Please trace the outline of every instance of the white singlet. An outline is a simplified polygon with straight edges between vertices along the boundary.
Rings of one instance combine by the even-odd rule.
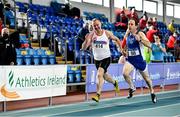
[[[102,60],[111,56],[109,45],[109,40],[107,36],[106,35],[105,31],[102,32],[104,33],[100,36],[96,35],[95,31],[92,38],[93,42],[92,40],[92,48],[95,61],[96,60]]]

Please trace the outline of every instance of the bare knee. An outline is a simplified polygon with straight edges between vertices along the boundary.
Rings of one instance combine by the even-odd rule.
[[[123,72],[124,79],[125,77],[126,79],[129,75],[129,73],[125,72]]]
[[[103,78],[103,74],[98,73],[97,76],[98,79],[102,79]]]

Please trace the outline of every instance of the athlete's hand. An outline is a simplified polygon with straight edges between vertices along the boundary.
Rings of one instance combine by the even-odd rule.
[[[121,50],[122,55],[125,57],[127,56],[127,52],[123,49],[124,50]]]
[[[130,32],[129,27],[126,31],[125,36],[127,37],[128,36]]]

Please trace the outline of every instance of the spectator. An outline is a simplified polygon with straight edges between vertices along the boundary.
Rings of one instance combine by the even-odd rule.
[[[155,27],[151,25],[147,33],[146,32],[146,36],[151,43],[154,43],[154,37],[153,37],[157,32],[158,31],[153,28]],[[147,47],[144,47],[144,56],[147,63],[150,63],[151,57],[151,53],[152,55],[151,49]]]
[[[85,37],[90,31],[90,24],[87,22],[84,26],[84,27],[79,30],[77,37],[79,38],[77,40],[81,46],[84,41]]]
[[[151,48],[152,49],[151,62],[163,62],[163,58],[165,53],[166,53],[165,45],[161,43],[161,40],[159,36],[154,36],[155,41],[156,42],[152,43]]]
[[[176,59],[180,59],[180,36],[178,36],[175,46],[175,57]]]
[[[128,18],[130,19],[134,19],[137,24],[139,21],[138,15],[135,8],[132,8],[131,12],[130,13],[129,15],[128,13]]]
[[[174,24],[174,20],[171,20],[170,24],[169,22],[167,29],[168,27],[168,34],[169,36],[173,34],[175,31]]]
[[[139,23],[139,27],[141,30],[145,30],[143,29],[146,28],[146,26],[147,20],[145,15],[140,19]]]
[[[173,35],[170,36],[168,41],[167,44],[167,51],[172,53],[174,56],[174,49],[176,42],[177,34],[178,33],[174,32]]]
[[[1,52],[0,52],[2,61],[0,60],[1,61],[0,64],[3,65],[12,65],[16,64],[16,55],[15,46],[12,39],[9,37],[9,29],[7,28],[3,28],[1,34],[1,39],[0,37],[1,43]]]
[[[148,19],[147,13],[148,12],[144,11],[141,17],[142,19],[145,15],[146,19]]]
[[[125,13],[125,8],[124,6],[121,12],[120,10],[120,14],[119,12],[116,17],[116,21],[115,25],[117,29],[121,29],[121,28],[125,30],[127,29],[128,19]]]
[[[153,17],[152,24],[154,27],[154,29],[157,29],[157,18],[155,17]]]
[[[146,28],[144,28],[143,32],[146,34],[149,30],[149,29],[152,25],[152,21],[153,21],[151,17],[149,17],[146,24]]]
[[[146,34],[147,37],[150,42],[153,43],[154,41],[154,36],[153,38],[154,34],[155,34],[159,31],[157,30],[156,29],[155,31],[154,26],[150,26],[149,30]]]

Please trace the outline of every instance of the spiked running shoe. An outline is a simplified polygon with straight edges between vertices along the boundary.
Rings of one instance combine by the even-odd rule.
[[[155,94],[153,92],[151,95],[152,102],[155,103],[157,102],[157,98]]]
[[[100,94],[96,94],[96,95],[92,97],[92,100],[98,102],[99,102],[100,96]]]
[[[130,87],[129,92],[129,96],[126,98],[132,98],[133,96],[133,92],[135,92],[135,89],[131,89]]]
[[[115,80],[114,89],[116,93],[119,93],[119,89],[118,82],[119,81]]]

